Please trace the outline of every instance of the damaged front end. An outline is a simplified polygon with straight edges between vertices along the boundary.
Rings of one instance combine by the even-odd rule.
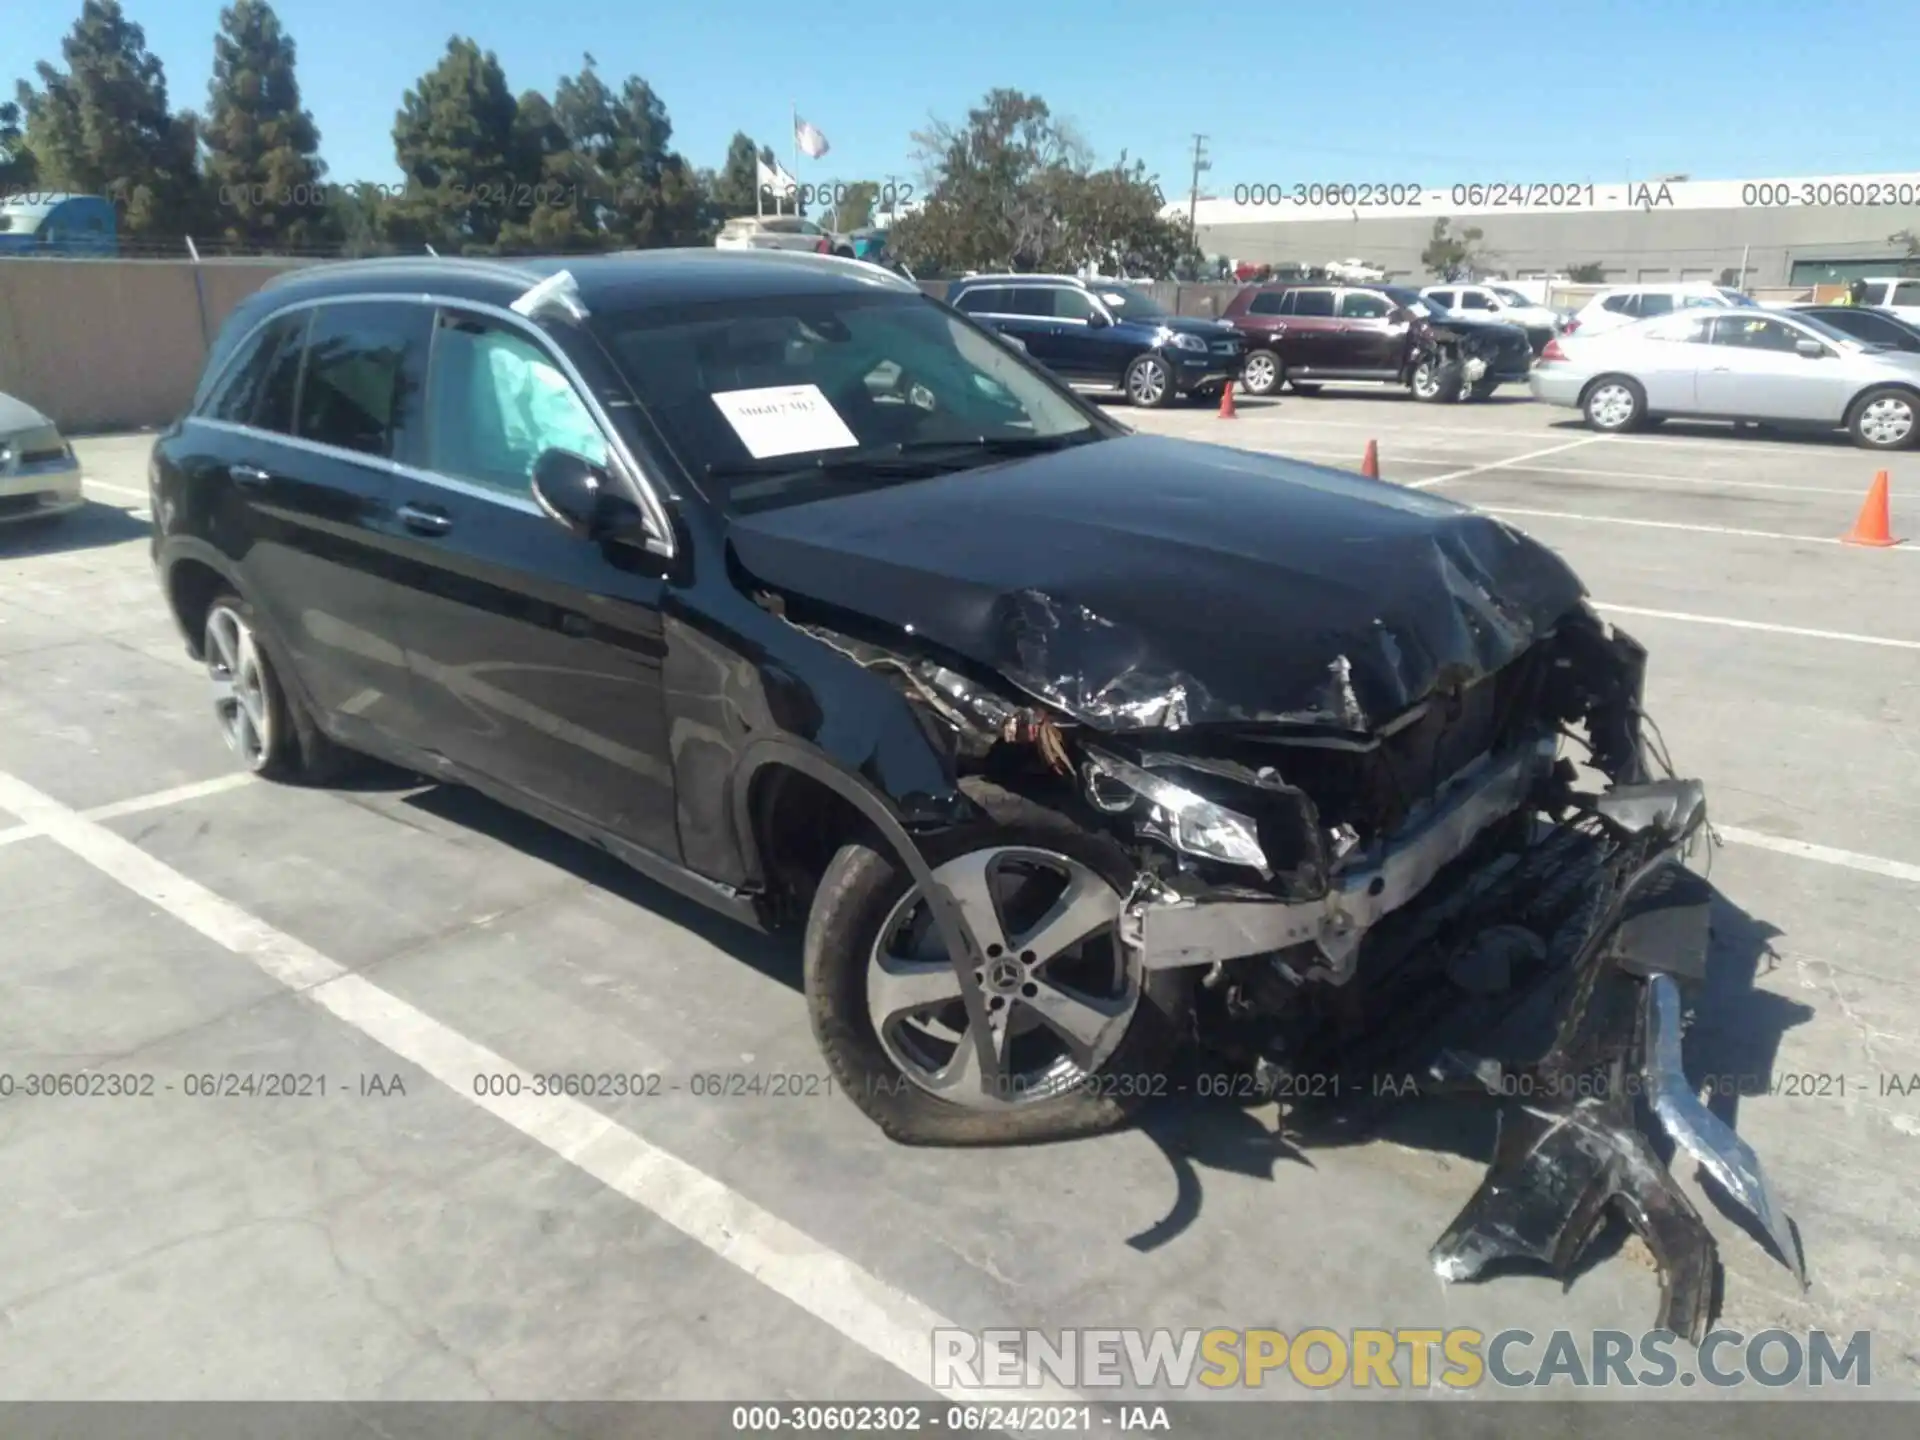
[[[1714,1240],[1654,1148],[1658,1136],[1694,1157],[1754,1218],[1805,1283],[1795,1236],[1751,1149],[1699,1103],[1680,1065],[1683,1011],[1706,974],[1709,889],[1684,864],[1708,831],[1699,783],[1650,775],[1641,706],[1645,651],[1580,605],[1486,673],[1456,672],[1386,722],[1343,726],[1339,696],[1352,688],[1336,660],[1317,704],[1289,722],[1189,723],[1194,686],[1155,696],[1135,685],[1108,711],[1022,676],[1018,698],[962,660],[787,614],[789,622],[899,684],[962,775],[983,775],[1127,846],[1137,875],[1119,910],[1119,936],[1142,970],[1192,973],[1194,1040],[1286,1102],[1339,1100],[1323,1118],[1334,1129],[1357,1122],[1381,1093],[1478,1094],[1502,1106],[1497,1148],[1483,1185],[1431,1251],[1442,1279],[1471,1280],[1496,1261],[1527,1260],[1569,1273],[1607,1210],[1617,1205],[1658,1259],[1664,1287],[1660,1325],[1698,1341],[1710,1321],[1717,1260]],[[1582,766],[1559,756],[1565,740],[1580,746]]]

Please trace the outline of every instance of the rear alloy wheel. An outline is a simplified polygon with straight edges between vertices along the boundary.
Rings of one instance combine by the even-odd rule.
[[[1242,371],[1241,382],[1248,395],[1264,397],[1272,394],[1280,388],[1284,378],[1284,372],[1280,360],[1273,352],[1266,350],[1255,350],[1246,357]]]
[[[1646,400],[1644,392],[1634,380],[1622,376],[1609,376],[1601,379],[1590,388],[1582,404],[1583,412],[1590,428],[1607,433],[1624,433],[1638,428],[1643,424],[1646,414]]]
[[[1883,450],[1899,450],[1911,447],[1920,433],[1920,403],[1912,392],[1891,388],[1868,391],[1855,405],[1848,427],[1856,444],[1865,448]]]
[[[1174,383],[1171,368],[1161,356],[1149,354],[1136,358],[1127,369],[1124,379],[1124,390],[1132,404],[1145,408],[1160,408],[1169,404],[1174,396]]]
[[[1454,403],[1461,398],[1466,385],[1463,367],[1456,362],[1444,362],[1428,356],[1417,363],[1409,382],[1409,387],[1414,399],[1428,403]]]
[[[1128,864],[1117,846],[1065,824],[977,824],[927,845],[932,872],[960,906],[985,953],[972,975],[985,1011],[984,1045],[963,997],[962,983],[919,887],[891,857],[860,843],[843,847],[822,879],[809,920],[804,949],[804,981],[815,1033],[841,1087],[889,1136],[907,1143],[1009,1143],[1088,1133],[1116,1124],[1146,1099],[1165,1092],[1164,1067],[1176,1044],[1186,985],[1174,972],[1145,973],[1139,954],[1120,934]]]
[[[203,627],[202,652],[213,690],[215,715],[224,739],[249,772],[270,780],[323,785],[339,777],[359,758],[325,736],[286,691],[277,673],[274,653],[262,638],[252,607],[231,591],[214,597]]]

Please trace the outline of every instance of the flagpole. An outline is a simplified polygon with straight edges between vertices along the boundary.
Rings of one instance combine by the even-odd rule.
[[[800,154],[797,108],[797,101],[790,102],[792,125],[792,139],[794,163],[794,178],[796,186],[795,202],[796,206],[795,215],[799,214],[800,197],[798,189],[798,174]]]

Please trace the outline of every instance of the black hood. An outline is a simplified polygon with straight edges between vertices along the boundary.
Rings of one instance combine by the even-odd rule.
[[[1169,315],[1135,320],[1130,323],[1162,327],[1178,333],[1186,333],[1218,338],[1227,338],[1237,334],[1235,328],[1227,322],[1201,317]]]
[[[1095,728],[1117,731],[1216,723],[1292,723],[1365,731],[1450,683],[1467,683],[1500,669],[1577,606],[1585,591],[1558,556],[1497,520],[1446,500],[1339,470],[1165,437],[1129,436],[1008,463],[735,519],[729,537],[740,565],[759,582],[913,634],[989,670]]]

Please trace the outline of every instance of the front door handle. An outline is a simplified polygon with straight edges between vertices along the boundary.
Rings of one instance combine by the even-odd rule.
[[[269,483],[271,477],[268,471],[250,464],[235,464],[229,467],[229,474],[235,484],[248,488],[259,488]]]
[[[400,506],[397,513],[404,527],[417,534],[435,536],[447,534],[452,529],[452,519],[445,510],[437,506],[418,505],[410,503]]]

